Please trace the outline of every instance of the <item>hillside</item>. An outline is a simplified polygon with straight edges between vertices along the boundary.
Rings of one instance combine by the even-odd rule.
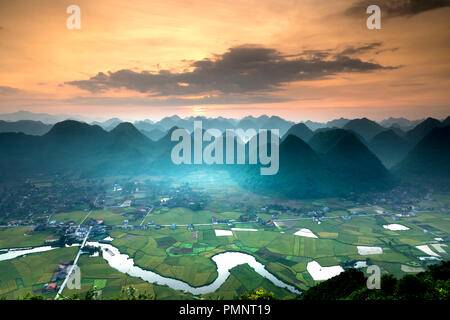
[[[329,177],[329,182],[333,187],[334,193],[343,192],[358,192],[384,190],[392,186],[393,182],[389,171],[385,168],[381,162],[354,134],[345,134],[325,154],[324,157]]]
[[[394,169],[394,172],[398,175],[407,178],[419,178],[434,181],[440,181],[446,185],[450,176],[450,125],[442,128],[435,128],[418,143],[408,154],[405,159],[398,164]]]
[[[387,130],[378,134],[370,140],[368,144],[370,149],[383,163],[388,169],[392,167],[403,159],[411,148],[411,143],[397,134],[392,130]]]
[[[151,158],[151,140],[145,137],[130,124],[125,124],[108,133],[98,125],[91,126],[85,123],[70,120],[55,124],[47,134],[37,137],[16,133],[8,133],[0,134],[0,150],[5,155],[2,159],[2,169],[0,175],[4,176],[17,175],[24,175],[40,173],[55,173],[93,175],[101,175],[109,173],[129,173],[142,171]]]
[[[298,123],[289,128],[289,129],[286,133],[283,138],[285,138],[290,135],[293,135],[303,140],[303,141],[307,141],[314,135],[313,131],[308,128],[304,123]]]
[[[354,134],[344,129],[326,129],[328,130],[317,131],[309,141],[309,145],[317,152],[321,153],[325,153],[329,151],[341,138],[349,134]]]
[[[368,141],[369,140],[379,133],[385,130],[382,126],[375,122],[366,118],[361,118],[363,119],[355,119],[350,121],[342,127],[344,128],[342,129],[350,130],[355,132],[361,136],[366,140]]]
[[[416,144],[435,128],[442,127],[442,123],[438,120],[430,117],[416,125],[415,127],[406,133],[406,137],[411,143]]]

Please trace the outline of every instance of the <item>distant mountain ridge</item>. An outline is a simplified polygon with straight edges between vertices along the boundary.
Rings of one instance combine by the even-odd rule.
[[[52,127],[52,125],[46,124],[40,121],[25,120],[21,120],[12,122],[0,120],[0,133],[5,132],[21,132],[25,134],[32,135],[42,135],[48,132]]]
[[[384,190],[393,185],[393,177],[383,164],[388,166],[397,164],[392,171],[398,179],[408,176],[426,176],[433,179],[440,179],[449,175],[449,148],[448,127],[442,122],[432,119],[415,126],[414,135],[423,133],[431,129],[417,144],[412,144],[407,136],[401,137],[392,130],[384,129],[367,141],[354,130],[342,129],[329,129],[313,133],[304,123],[292,125],[280,142],[280,164],[279,173],[274,176],[260,176],[259,165],[240,165],[219,167],[226,170],[245,187],[261,192],[275,192],[294,197],[305,197],[328,196],[350,192],[356,193],[374,190]],[[178,166],[173,164],[170,159],[171,150],[177,142],[171,140],[171,132],[179,127],[175,126],[165,132],[160,131],[160,138],[155,140],[150,139],[132,123],[122,122],[109,131],[99,126],[71,120],[66,120],[56,124],[46,133],[41,136],[34,136],[21,133],[0,133],[0,180],[39,174],[57,174],[90,176],[148,174],[185,174],[186,170],[194,170],[201,168],[215,170],[215,166]],[[262,118],[263,123],[280,123],[280,118]],[[256,118],[248,118],[244,121],[255,121]],[[248,160],[248,142],[246,148]],[[360,129],[357,125],[352,129]]]
[[[379,133],[385,129],[380,125],[374,121],[370,120],[366,118],[362,118],[360,119],[355,119],[350,121],[343,126],[343,129],[350,130],[355,132],[360,135],[367,141],[369,140]]]

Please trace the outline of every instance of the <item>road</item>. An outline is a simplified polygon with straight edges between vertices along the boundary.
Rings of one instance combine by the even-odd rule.
[[[147,213],[140,224],[140,226],[142,226],[145,220],[149,214],[153,211],[154,207],[152,206],[148,211]]]
[[[55,295],[55,300],[57,300],[61,295],[70,277],[73,272],[75,267],[82,252],[83,247],[84,247],[87,240],[91,231],[92,227],[89,227],[89,229],[83,241],[75,258],[73,264],[70,268],[69,272],[68,272],[66,277],[63,282],[56,296]]]
[[[75,232],[76,234],[79,230],[79,229],[83,223],[88,217],[92,212],[92,209],[91,209],[79,224],[77,227],[76,231]],[[98,199],[98,196],[97,196],[94,201],[94,208]]]

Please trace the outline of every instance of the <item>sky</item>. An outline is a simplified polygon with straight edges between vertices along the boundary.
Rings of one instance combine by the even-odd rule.
[[[9,113],[21,110],[54,114],[75,114],[100,120],[116,117],[126,120],[151,119],[156,120],[173,115],[241,118],[247,115],[277,115],[293,121],[326,121],[341,117],[352,118],[367,117],[374,120],[396,117],[415,119],[427,117],[445,118],[450,115],[450,0],[334,0],[233,0],[219,1],[193,0],[86,0],[0,0],[0,113]],[[368,29],[366,8],[373,3],[381,8],[381,29]],[[80,29],[67,29],[67,8],[75,3],[80,9]]]

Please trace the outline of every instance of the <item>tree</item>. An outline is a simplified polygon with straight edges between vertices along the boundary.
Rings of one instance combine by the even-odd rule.
[[[258,289],[250,292],[245,292],[243,293],[239,296],[234,299],[238,300],[276,300],[275,294],[272,292],[267,291],[263,289]]]

